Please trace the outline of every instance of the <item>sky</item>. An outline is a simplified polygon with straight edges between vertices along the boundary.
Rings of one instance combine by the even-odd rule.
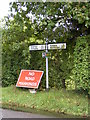
[[[8,15],[9,6],[9,2],[16,1],[14,0],[0,0],[0,19],[4,18],[4,16]]]

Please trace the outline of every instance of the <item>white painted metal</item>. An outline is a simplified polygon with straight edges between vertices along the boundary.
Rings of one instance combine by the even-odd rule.
[[[29,45],[29,50],[45,50],[45,45],[31,45],[30,47]]]
[[[57,44],[48,44],[48,48],[49,50],[56,49],[66,49],[66,43],[59,43]]]
[[[66,43],[60,43],[56,44],[48,44],[48,50],[59,49],[66,49]],[[36,50],[45,50],[46,45],[32,45],[30,46],[29,47],[30,52],[31,51]]]
[[[46,57],[46,89],[48,90],[49,89],[48,78],[48,57]],[[46,41],[46,53],[48,53],[48,43]]]

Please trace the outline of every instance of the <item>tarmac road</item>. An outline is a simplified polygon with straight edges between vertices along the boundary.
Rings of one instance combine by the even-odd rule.
[[[49,116],[38,114],[29,113],[25,112],[15,111],[11,110],[3,109],[0,108],[0,118],[55,118],[55,116]]]
[[[21,118],[22,119],[22,118],[27,118],[27,119],[30,119],[31,118],[31,120],[34,120],[34,119],[32,119],[32,118],[38,118],[37,120],[40,120],[39,118],[41,118],[42,120],[72,120],[73,118],[70,119],[70,118],[65,118],[65,119],[64,118],[59,118],[52,115],[53,116],[41,115],[41,114],[35,114],[35,113],[27,113],[27,112],[13,111],[14,110],[2,109],[2,108],[0,108],[0,120],[2,119],[2,120],[4,120],[4,118],[7,118],[5,120],[9,120],[10,117],[12,119],[16,118],[17,119],[17,118]],[[78,118],[74,118],[74,120],[77,120],[78,119],[78,120],[89,120],[89,118],[87,119],[87,118],[81,118],[81,119]],[[47,118],[49,118],[47,119]],[[2,118],[3,118],[3,119]],[[45,119],[46,118],[46,119]],[[51,118],[51,119],[50,119]],[[36,120],[36,119],[35,120]]]

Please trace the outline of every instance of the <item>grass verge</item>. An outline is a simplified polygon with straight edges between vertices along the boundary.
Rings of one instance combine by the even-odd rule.
[[[59,90],[55,89],[51,89],[49,92],[43,91],[37,91],[37,93],[36,94],[32,94],[26,89],[17,88],[14,86],[9,86],[11,87],[0,88],[1,91],[2,89],[2,103],[1,101],[3,109],[4,108],[8,108],[16,110],[26,111],[30,112],[34,112],[46,111],[58,114],[61,114],[66,115],[64,114],[70,115],[81,116],[85,117],[88,116],[88,96],[83,94],[78,94],[73,91],[67,91],[63,89]]]

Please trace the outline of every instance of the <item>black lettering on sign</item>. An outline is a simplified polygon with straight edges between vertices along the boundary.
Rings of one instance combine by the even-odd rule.
[[[57,49],[60,48],[56,45],[50,45],[50,49]]]
[[[38,47],[36,46],[31,46],[31,50],[32,49],[38,50]]]

